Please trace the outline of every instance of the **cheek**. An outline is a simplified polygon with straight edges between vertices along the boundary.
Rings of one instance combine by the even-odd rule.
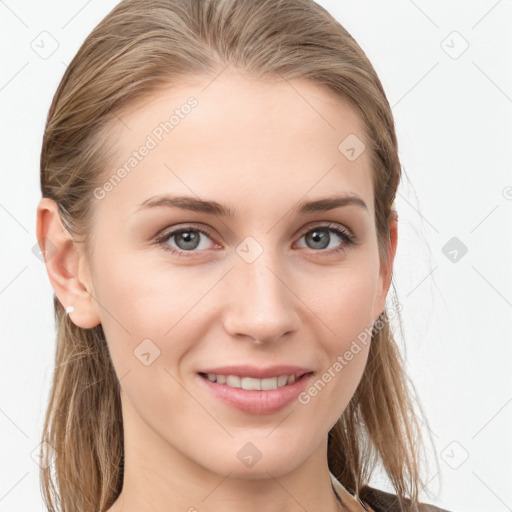
[[[350,345],[350,340],[355,337],[367,327],[373,324],[374,307],[379,288],[379,278],[377,266],[369,259],[366,263],[362,258],[359,262],[341,267],[330,273],[317,278],[315,283],[322,283],[322,286],[314,285],[313,279],[304,286],[305,301],[326,328],[324,339],[329,348],[329,352],[343,350],[346,344]]]
[[[339,333],[339,338],[342,345],[354,338],[363,330],[373,324],[373,317],[374,305],[378,288],[376,280],[367,275],[358,275],[354,274],[347,283],[347,284],[335,293],[329,310],[336,333]]]
[[[97,256],[100,262],[95,273],[95,292],[102,324],[116,370],[119,376],[135,368],[140,369],[140,356],[149,352],[149,360],[155,360],[151,365],[170,367],[170,362],[175,365],[188,349],[191,341],[197,338],[204,323],[197,321],[199,312],[203,306],[202,301],[218,278],[190,268],[173,268],[148,264],[147,257],[140,255],[130,257],[105,253]]]
[[[376,267],[348,267],[338,270],[338,275],[314,295],[310,295],[309,300],[315,305],[312,309],[318,316],[323,326],[324,335],[320,337],[321,351],[325,356],[322,365],[322,369],[309,386],[299,401],[310,409],[312,415],[323,418],[330,427],[334,424],[348,404],[359,383],[365,368],[371,341],[372,328],[374,320],[373,315],[374,304],[378,287],[378,275]]]
[[[123,392],[129,404],[137,410],[139,416],[169,425],[176,423],[176,428],[183,426],[184,418],[200,414],[197,404],[183,391],[180,361],[193,348],[195,340],[200,339],[201,322],[196,321],[202,305],[201,299],[213,285],[212,278],[196,277],[182,269],[153,268],[140,258],[116,257],[112,255],[104,254],[95,277],[95,295],[98,300],[102,325],[107,341],[112,361]],[[174,407],[179,405],[181,415],[176,415]]]
[[[203,292],[204,282],[197,278],[195,283],[193,274],[171,266],[161,267],[146,262],[147,258],[140,256],[111,257],[110,262],[105,259],[99,271],[97,279],[99,284],[98,297],[110,306],[110,310],[124,319],[124,326],[129,331],[147,328],[151,331],[160,332],[168,330],[174,318],[178,317],[186,311],[187,305]]]

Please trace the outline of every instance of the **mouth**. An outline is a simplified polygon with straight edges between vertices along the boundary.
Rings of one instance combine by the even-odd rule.
[[[200,372],[199,373],[200,376],[214,383],[223,384],[229,387],[242,389],[250,391],[257,391],[274,390],[282,387],[289,386],[293,384],[312,372],[302,372],[286,375],[286,374],[262,379],[258,378],[236,375],[230,375]]]
[[[295,367],[280,368],[273,376],[268,370],[264,371],[253,370],[247,371],[238,370],[238,374],[231,367],[228,372],[217,368],[217,373],[210,371],[202,371],[197,373],[199,382],[208,395],[214,398],[230,408],[234,408],[243,413],[254,415],[274,414],[295,402],[300,393],[304,390],[315,372]],[[259,373],[260,377],[248,376],[247,373]],[[265,377],[261,377],[261,373],[267,373]]]

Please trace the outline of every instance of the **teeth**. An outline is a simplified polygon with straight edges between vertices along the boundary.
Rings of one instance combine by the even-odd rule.
[[[240,377],[231,375],[228,375],[226,378],[226,383],[227,385],[232,387],[241,388],[241,381]]]
[[[207,378],[212,382],[216,382],[220,384],[225,384],[231,387],[240,388],[247,390],[271,390],[288,385],[293,384],[296,380],[295,374],[290,376],[284,375],[276,377],[261,379],[246,377],[242,377],[231,375],[226,376],[224,375],[219,375],[208,373]]]
[[[245,377],[244,377],[240,379],[241,385],[242,388],[246,390],[261,390],[261,386],[262,382],[260,379]]]
[[[261,389],[264,390],[268,390],[277,389],[278,386],[277,377],[275,377],[271,378],[261,379]],[[259,379],[254,379],[257,380]]]

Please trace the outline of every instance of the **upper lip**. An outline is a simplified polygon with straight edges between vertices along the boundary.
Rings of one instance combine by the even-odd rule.
[[[247,365],[238,365],[234,366],[224,366],[220,367],[203,369],[198,372],[200,373],[222,375],[230,375],[262,379],[276,377],[286,375],[288,376],[293,375],[298,378],[307,373],[313,372],[310,369],[303,367],[287,365],[279,365],[263,368]]]

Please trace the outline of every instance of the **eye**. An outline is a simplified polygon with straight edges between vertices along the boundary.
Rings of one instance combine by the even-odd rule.
[[[180,255],[186,252],[194,252],[195,249],[207,249],[208,243],[205,244],[204,238],[210,238],[211,234],[208,230],[188,226],[168,231],[158,236],[155,241],[159,245],[165,250],[171,251],[172,253]],[[177,247],[173,247],[168,243],[172,238]]]
[[[324,225],[320,225],[308,230],[301,235],[301,238],[305,238],[307,247],[314,249],[318,249],[329,254],[335,253],[346,250],[355,243],[355,236],[348,231],[335,224],[328,224]],[[331,242],[336,242],[336,239],[342,243],[332,248]],[[326,251],[323,251],[325,249],[330,249]]]
[[[185,226],[169,230],[160,235],[155,239],[155,243],[164,249],[179,256],[184,254],[197,252],[196,250],[203,250],[208,249],[208,240],[212,243],[210,230],[189,226]],[[356,238],[349,231],[342,228],[336,224],[326,224],[313,227],[302,233],[301,238],[306,240],[306,246],[318,252],[330,254],[348,250],[349,246],[356,243]],[[173,239],[174,246],[169,243]],[[332,245],[332,241],[335,245],[333,249]]]

